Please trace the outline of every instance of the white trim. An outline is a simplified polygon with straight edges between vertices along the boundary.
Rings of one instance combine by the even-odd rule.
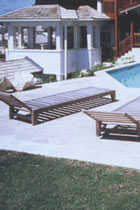
[[[59,53],[64,51],[65,50],[60,50],[50,49],[46,50],[42,49],[44,50],[40,49],[34,49],[22,48],[20,49],[9,49],[10,52],[30,52],[37,53],[35,52],[48,53]]]
[[[51,21],[52,22],[61,21],[61,19],[35,19],[30,18],[26,19],[5,19],[7,20],[3,19],[0,19],[0,22],[41,22],[44,21],[42,22]]]
[[[87,25],[87,49],[89,53],[89,62],[90,70],[92,67],[92,55],[93,41],[93,26],[91,25]]]
[[[18,26],[18,48],[21,49],[22,47],[22,35],[21,28],[22,27]]]
[[[8,28],[8,47],[11,51],[11,48],[13,51],[14,47],[14,40],[13,36],[14,34],[14,30],[12,25],[11,24]]]
[[[59,24],[57,24],[56,29],[56,50],[60,51],[62,49],[61,36],[62,30],[61,32],[62,28],[61,30],[61,25]]]
[[[67,78],[67,26],[65,26],[64,29],[65,29],[64,34],[64,77],[66,81]]]
[[[78,19],[78,18],[76,19],[72,18],[64,19],[60,18],[62,19],[40,19],[42,18],[38,19],[34,19],[30,18],[26,19],[5,19],[7,20],[3,19],[0,19],[0,22],[50,22],[48,21],[53,22],[62,22],[68,20],[66,21],[71,21],[75,22],[76,21],[80,22],[84,21],[88,22],[87,21],[97,22],[95,21],[108,21],[112,20],[112,19],[108,17],[109,18],[103,18],[95,19],[97,18],[89,19]]]

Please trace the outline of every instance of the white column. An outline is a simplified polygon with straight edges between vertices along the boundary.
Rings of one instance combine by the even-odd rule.
[[[92,66],[92,56],[93,42],[93,26],[92,25],[88,25],[87,28],[87,48],[89,56],[89,67],[91,70]]]
[[[79,47],[79,28],[76,24],[74,27],[74,49],[78,49]]]
[[[14,47],[14,30],[12,25],[9,25],[8,30],[8,47],[9,49],[13,49]]]
[[[67,26],[64,26],[64,78],[67,79]]]
[[[88,25],[87,28],[87,49],[90,50],[93,48],[93,26],[92,25]]]
[[[22,37],[21,28],[22,27],[18,26],[18,48],[21,49],[22,47]]]
[[[16,48],[17,48],[17,43],[18,45],[17,40],[17,27],[13,27],[13,47]]]
[[[51,49],[52,43],[52,31],[51,27],[49,27],[47,28],[48,34],[48,49]]]
[[[21,31],[21,44],[24,49],[24,28],[22,26]]]
[[[97,1],[97,11],[100,13],[104,12],[103,11],[103,5],[101,1]]]
[[[59,23],[56,27],[56,50],[61,51],[61,50],[63,47],[62,48],[63,38],[63,31],[61,30],[63,30],[61,25]]]

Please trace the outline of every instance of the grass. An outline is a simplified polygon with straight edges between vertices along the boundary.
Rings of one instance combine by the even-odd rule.
[[[61,159],[46,158],[41,156],[29,155],[29,154],[6,151],[0,150],[0,210],[140,210],[140,171],[100,165],[76,161]]]

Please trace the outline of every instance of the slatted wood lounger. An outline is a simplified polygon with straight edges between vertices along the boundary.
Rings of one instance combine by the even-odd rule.
[[[127,134],[138,135],[140,138],[140,97],[137,98],[131,101],[116,109],[112,112],[91,111],[83,111],[83,112],[96,121],[96,136],[101,136],[103,132],[106,133]],[[108,126],[112,125],[111,126],[111,127]]]
[[[31,121],[32,125],[36,125],[37,123],[37,118],[40,112],[47,111],[47,110],[60,107],[66,105],[72,104],[75,102],[79,102],[83,100],[84,99],[89,99],[96,98],[109,95],[111,96],[112,101],[115,101],[115,91],[113,90],[103,89],[95,87],[87,87],[89,88],[77,89],[79,90],[70,91],[54,95],[48,96],[30,100],[25,101],[21,101],[11,94],[5,93],[0,92],[0,100],[1,100],[9,106],[9,117],[10,119],[15,118],[19,115],[18,112],[21,111],[26,111],[30,112],[31,116]],[[25,118],[25,114],[23,117]],[[21,114],[20,117],[22,117]]]

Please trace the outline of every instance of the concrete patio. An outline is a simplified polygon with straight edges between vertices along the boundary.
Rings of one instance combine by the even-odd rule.
[[[9,120],[8,115],[8,107],[0,101],[0,149],[12,150],[17,151],[43,155],[47,156],[74,159],[116,166],[121,166],[131,168],[140,169],[140,141],[134,137],[123,137],[117,136],[113,138],[99,138],[95,136],[95,122],[90,118],[81,112],[34,126],[25,122],[21,122],[16,120]],[[27,91],[14,93],[19,99],[25,100],[67,91],[92,86],[107,88],[116,90],[118,102],[113,103],[96,108],[99,110],[107,110],[111,111],[126,102],[140,95],[140,89],[128,88],[123,86],[104,72],[99,72],[93,77],[82,78],[53,83],[45,84],[40,87]]]

